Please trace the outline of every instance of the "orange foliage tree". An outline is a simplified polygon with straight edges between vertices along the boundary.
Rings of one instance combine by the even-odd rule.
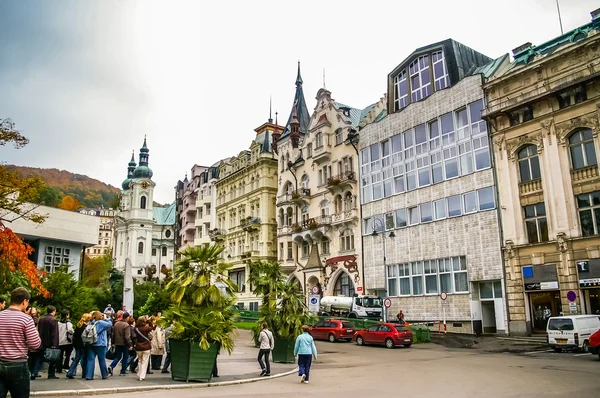
[[[33,251],[32,247],[21,240],[11,229],[4,227],[0,223],[0,286],[6,288],[15,287],[10,285],[15,273],[19,272],[27,281],[33,290],[45,297],[50,297],[50,293],[42,284],[41,279],[44,275],[28,257]]]
[[[68,195],[63,197],[61,203],[57,206],[61,209],[71,211],[75,211],[81,208],[82,208],[82,206],[79,201],[71,196]]]

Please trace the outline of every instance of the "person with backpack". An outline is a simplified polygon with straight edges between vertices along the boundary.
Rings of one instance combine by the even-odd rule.
[[[152,333],[153,329],[152,326],[148,325],[146,318],[142,315],[137,321],[135,330],[136,342],[135,348],[137,353],[138,363],[138,370],[137,375],[140,381],[145,380],[151,352]]]
[[[82,315],[82,316],[78,323],[73,335],[73,347],[75,351],[75,357],[67,373],[66,378],[72,379],[76,376],[78,363],[80,363],[82,368],[82,378],[85,378],[86,373],[87,359],[87,348],[83,342],[82,335],[87,325],[91,320],[91,314],[87,313]]]
[[[112,321],[104,319],[104,315],[98,311],[94,311],[92,314],[92,319],[88,324],[82,334],[82,340],[84,344],[88,344],[89,349],[88,353],[86,369],[86,380],[94,380],[95,364],[95,360],[98,356],[98,360],[102,379],[108,379],[108,373],[106,363],[107,341],[107,330],[112,327]]]
[[[268,330],[268,326],[266,322],[263,322],[261,331],[258,338],[259,347],[259,351],[257,360],[262,370],[260,376],[270,376],[270,367],[269,356],[271,351],[274,347],[274,341],[272,332]],[[262,358],[264,357],[265,361],[264,364]]]
[[[69,369],[70,362],[70,358],[73,348],[72,340],[73,340],[74,329],[70,317],[70,312],[67,310],[61,310],[61,319],[58,324],[59,332],[59,342],[60,356],[57,362],[57,373],[62,373],[63,368]]]

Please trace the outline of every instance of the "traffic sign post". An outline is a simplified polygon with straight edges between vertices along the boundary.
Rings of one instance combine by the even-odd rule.
[[[392,303],[391,299],[388,297],[386,297],[383,302],[384,306],[383,321],[386,322],[388,321],[388,309],[391,307]]]
[[[316,295],[320,293],[320,290],[318,286],[316,285],[311,288],[311,292]]]
[[[569,302],[575,302],[575,301],[577,297],[576,293],[573,291],[569,291],[567,294],[567,298]]]
[[[443,325],[444,333],[446,333],[447,332],[446,317],[445,305],[447,297],[447,293],[446,292],[442,292],[440,295],[441,301],[442,299],[443,318]]]

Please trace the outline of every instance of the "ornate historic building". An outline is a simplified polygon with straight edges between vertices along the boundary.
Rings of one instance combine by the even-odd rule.
[[[191,170],[191,179],[188,178],[187,172],[183,181],[178,181],[176,188],[177,218],[177,250],[178,252],[189,246],[194,246],[198,233],[196,224],[200,214],[197,210],[196,203],[201,182],[200,182],[202,173],[208,169],[204,166],[194,165]]]
[[[362,204],[365,281],[367,292],[390,297],[392,302],[391,315],[402,309],[408,322],[439,322],[446,313],[448,331],[506,333],[506,311],[502,285],[503,275],[495,185],[489,148],[488,128],[482,117],[484,106],[483,81],[504,59],[494,60],[456,41],[449,39],[416,49],[388,75],[388,112],[360,131],[360,196]]]
[[[277,224],[278,259],[284,271],[297,280],[306,293],[318,285],[320,294],[350,296],[364,293],[361,251],[357,172],[358,160],[357,148],[351,144],[356,142],[348,139],[348,135],[355,137],[358,129],[374,119],[386,105],[384,99],[361,110],[336,102],[331,96],[331,92],[323,88],[318,91],[316,98],[317,102],[311,118],[306,106],[302,86],[303,82],[298,68],[295,97],[287,124],[276,144],[279,161],[279,187],[277,195]]]
[[[100,222],[98,234],[98,244],[91,247],[86,248],[85,253],[88,257],[93,258],[108,254],[110,249],[113,247],[113,233],[114,217],[117,211],[111,208],[107,209],[101,208],[85,208],[78,210],[79,213],[98,217],[100,218]]]
[[[222,161],[218,167],[218,179],[214,183],[211,195],[216,195],[216,226],[207,232],[211,239],[225,246],[223,254],[226,261],[234,265],[228,275],[238,286],[238,305],[251,310],[258,310],[259,298],[253,294],[247,280],[249,276],[251,261],[275,261],[277,253],[276,238],[275,204],[277,189],[277,159],[272,149],[273,137],[281,133],[282,127],[270,119],[255,130],[256,134],[248,150],[243,150],[236,156]],[[215,175],[207,176],[209,185]]]
[[[149,151],[145,139],[139,154],[139,163],[137,167],[133,155],[128,167],[127,179],[123,181],[121,195],[121,207],[115,216],[115,241],[113,252],[115,268],[127,271],[125,265],[129,264],[132,276],[136,278],[146,278],[151,277],[161,279],[166,271],[172,269],[174,260],[176,236],[176,212],[175,203],[167,207],[156,207],[153,203],[153,193],[155,184],[152,180],[153,173],[149,166]]]
[[[501,209],[506,280],[509,311],[509,326],[511,334],[525,334],[545,330],[548,316],[575,313],[598,313],[600,308],[600,176],[598,171],[600,96],[600,21],[597,11],[593,12],[591,22],[540,45],[525,44],[513,50],[514,61],[503,65],[485,85],[488,107],[485,115],[491,126]]]
[[[195,227],[196,229],[194,241],[194,246],[210,244],[211,240],[208,232],[216,226],[216,213],[214,210],[216,207],[216,189],[215,185],[218,180],[221,161],[205,169],[199,175],[199,185],[195,188],[196,196],[196,200],[195,204],[196,210]]]

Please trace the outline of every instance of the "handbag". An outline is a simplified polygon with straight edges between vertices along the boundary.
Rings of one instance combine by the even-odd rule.
[[[105,356],[107,360],[108,359],[111,360],[115,359],[116,356],[115,351],[115,346],[111,346],[107,351]]]
[[[44,351],[44,359],[48,362],[53,362],[57,361],[60,357],[61,352],[60,349],[48,348],[47,347]]]

